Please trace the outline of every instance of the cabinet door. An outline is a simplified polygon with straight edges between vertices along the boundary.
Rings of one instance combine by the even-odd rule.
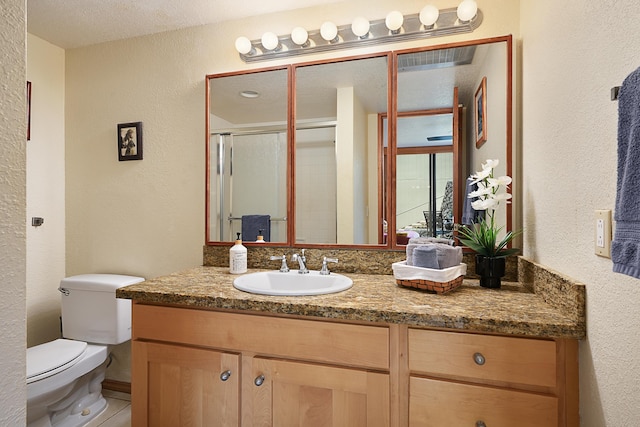
[[[175,345],[132,341],[132,426],[164,427],[215,426],[227,427],[239,425],[239,386],[240,382],[239,355]]]
[[[251,421],[246,424],[256,427],[347,427],[387,427],[389,423],[389,375],[365,370],[351,369],[278,360],[255,358],[252,365],[253,376],[245,382],[243,392],[251,397],[243,415]],[[263,376],[265,381],[260,383]]]
[[[500,427],[521,427],[558,426],[557,416],[558,406],[556,397],[512,390],[508,390],[422,378],[410,377],[410,427],[475,426]]]

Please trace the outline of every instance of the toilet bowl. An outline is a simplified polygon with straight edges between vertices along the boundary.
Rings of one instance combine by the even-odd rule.
[[[115,298],[115,289],[143,281],[141,277],[100,274],[91,274],[70,277],[62,280],[59,290],[62,294],[63,338],[58,339],[27,349],[27,427],[82,427],[102,412],[108,405],[101,392],[109,360],[109,344],[119,344],[131,339],[131,308],[129,300],[119,300]]]
[[[27,349],[27,398],[29,406],[27,425],[31,427],[51,426],[70,427],[82,426],[102,412],[108,406],[101,394],[101,384],[105,377],[108,355],[108,347],[104,345],[93,345],[78,341],[59,339],[51,342]]]

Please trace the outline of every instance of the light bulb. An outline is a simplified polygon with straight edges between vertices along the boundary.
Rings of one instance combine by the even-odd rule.
[[[477,3],[473,0],[463,0],[459,5],[457,9],[457,16],[460,21],[467,22],[471,20],[476,16],[477,10]]]
[[[366,18],[362,17],[358,17],[353,20],[351,28],[354,35],[360,38],[364,38],[368,34],[370,26],[369,22]]]
[[[334,41],[337,37],[338,30],[337,29],[336,25],[333,23],[328,21],[322,24],[320,30],[321,37],[325,40],[329,42],[330,42]]]
[[[236,39],[235,43],[235,47],[237,51],[241,54],[245,55],[250,53],[253,48],[251,42],[247,37],[241,36]]]
[[[404,18],[401,12],[397,11],[392,11],[387,14],[385,21],[387,28],[394,34],[398,32],[402,26],[404,21]]]
[[[304,28],[300,27],[296,27],[292,30],[291,34],[291,38],[293,42],[297,45],[302,46],[308,41],[308,33]]]
[[[425,27],[430,28],[435,24],[439,17],[439,12],[438,8],[432,5],[426,5],[420,12],[419,17],[420,21]]]
[[[277,48],[279,44],[279,42],[278,38],[276,34],[272,32],[265,32],[261,38],[261,42],[264,48],[269,51],[273,50]]]

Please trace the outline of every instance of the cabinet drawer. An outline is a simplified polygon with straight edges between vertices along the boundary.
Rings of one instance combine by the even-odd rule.
[[[409,367],[411,372],[429,375],[443,376],[473,380],[488,380],[512,384],[521,384],[548,387],[556,387],[556,345],[554,341],[445,332],[409,329]]]
[[[133,339],[143,339],[179,343],[236,351],[252,352],[266,355],[386,370],[389,370],[389,331],[387,327],[368,326],[243,314],[139,304],[133,304]]]
[[[483,425],[490,427],[533,427],[558,425],[558,405],[557,398],[544,395],[435,380],[411,377],[410,382],[410,406],[409,423],[411,427],[444,426],[465,426],[472,427]]]

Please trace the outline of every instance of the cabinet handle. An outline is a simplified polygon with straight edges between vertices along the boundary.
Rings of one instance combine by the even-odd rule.
[[[480,353],[475,353],[473,356],[474,362],[478,365],[484,365],[486,360],[485,361],[485,357]],[[483,426],[478,426],[481,427]]]
[[[229,370],[225,371],[220,374],[220,379],[223,381],[227,381],[231,375],[233,373]]]
[[[257,386],[261,386],[264,382],[265,378],[262,374],[255,378],[254,383]]]
[[[486,427],[486,425],[482,420],[478,420],[475,425],[477,427]]]

